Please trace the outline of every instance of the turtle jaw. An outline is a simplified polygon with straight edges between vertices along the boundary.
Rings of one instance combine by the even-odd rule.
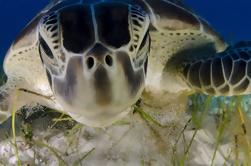
[[[62,106],[65,111],[71,115],[76,120],[84,124],[95,127],[103,127],[111,124],[127,114],[128,110],[139,98],[143,90],[144,86],[145,73],[143,68],[135,70],[128,55],[122,52],[118,52],[114,57],[113,62],[114,66],[109,68],[99,62],[95,62],[91,70],[86,61],[87,57],[83,56],[75,56],[70,58],[67,65],[64,77],[60,76],[59,77],[55,76],[52,79],[52,85],[56,98]]]

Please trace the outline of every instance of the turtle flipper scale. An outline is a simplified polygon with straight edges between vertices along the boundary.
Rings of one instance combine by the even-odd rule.
[[[229,96],[251,94],[250,78],[251,80],[251,46],[250,42],[240,42],[235,45],[228,48],[223,52],[213,55],[208,58],[201,58],[189,62],[185,62],[185,64],[182,69],[182,73],[184,78],[191,88],[207,94],[219,96]]]

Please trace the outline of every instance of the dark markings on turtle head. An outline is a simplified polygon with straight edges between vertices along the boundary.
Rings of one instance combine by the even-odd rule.
[[[63,42],[64,47],[69,51],[70,51],[74,53],[80,53],[84,51],[86,49],[94,42],[95,38],[94,28],[92,20],[91,11],[90,7],[86,6],[74,6],[63,9],[62,10],[60,14],[60,20],[62,32]]]
[[[70,62],[67,69],[67,73],[66,76],[67,74],[66,80],[68,83],[67,87],[71,87],[73,90],[73,88],[77,83],[77,73],[81,73],[82,71],[82,67],[83,69],[82,64],[80,59],[80,57],[78,61],[78,59],[73,59],[71,63]],[[77,70],[79,71],[76,71]]]
[[[124,73],[125,77],[126,76],[130,91],[132,96],[134,96],[136,94],[143,83],[144,81],[144,72],[142,68],[142,70],[134,71],[129,56],[124,52],[118,52],[118,61],[122,66]]]
[[[224,84],[225,81],[223,73],[221,60],[220,58],[216,58],[213,60],[212,67],[212,72],[213,82],[216,87],[218,87],[223,84]]]
[[[87,54],[87,56],[90,55],[96,58],[101,61],[102,61],[106,54],[112,53],[110,51],[101,44],[100,43],[96,43],[92,48]]]
[[[101,41],[107,44],[116,48],[118,48],[126,44],[130,41],[130,35],[128,25],[129,27],[128,20],[128,6],[120,3],[102,3],[95,6],[96,17],[98,29],[98,34]]]
[[[132,22],[134,25],[139,27],[142,28],[142,26],[138,20],[132,20]]]
[[[56,31],[58,28],[58,27],[59,26],[55,25],[49,30],[52,32]],[[53,33],[52,37],[55,37],[59,34],[56,32],[54,33]]]
[[[39,54],[42,64],[44,64],[44,62],[42,57],[41,48],[39,44],[38,48]]]
[[[43,38],[39,35],[39,43],[41,48],[40,49],[43,49],[41,50],[40,50],[40,54],[42,51],[43,50],[44,52],[46,55],[47,56],[51,59],[55,58],[54,57],[52,52],[50,48]]]
[[[234,62],[233,71],[233,73],[232,73],[230,81],[231,85],[233,85],[237,84],[240,80],[244,78],[246,71],[246,62],[242,60]]]
[[[99,66],[95,72],[94,75],[94,84],[96,92],[96,100],[98,104],[102,105],[106,105],[110,103],[112,99],[111,86],[111,82],[108,76],[107,72],[105,68],[101,66]]]
[[[58,18],[57,17],[57,15],[53,12],[49,14],[47,18],[50,20]]]
[[[57,23],[57,19],[52,19],[50,20],[49,20],[45,23],[48,25],[53,25]]]
[[[147,74],[148,60],[148,57],[147,57],[144,63],[144,67],[145,75]]]
[[[49,84],[52,89],[52,80],[51,75],[48,70],[47,68],[46,71],[46,72],[49,83]]]
[[[140,45],[139,50],[140,50],[147,44],[148,38],[148,34],[149,36],[148,32],[147,32],[144,37]]]
[[[82,63],[81,64],[82,60],[81,57],[76,57],[70,59],[67,66],[65,80],[52,79],[55,86],[54,88],[56,92],[60,94],[69,104],[72,104],[73,101],[75,96],[76,96],[76,91],[77,79],[78,75],[77,74],[81,73],[83,68]]]

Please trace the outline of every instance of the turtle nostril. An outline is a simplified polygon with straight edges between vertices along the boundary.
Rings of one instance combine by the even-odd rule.
[[[112,66],[113,64],[113,60],[111,56],[109,55],[108,55],[105,57],[105,61],[108,66]]]
[[[86,61],[87,67],[89,69],[91,69],[94,65],[94,58],[92,57],[88,57]]]

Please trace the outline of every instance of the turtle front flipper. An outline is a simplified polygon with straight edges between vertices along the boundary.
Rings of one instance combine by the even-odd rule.
[[[19,110],[21,107],[25,106],[29,106],[34,107],[32,106],[39,104],[60,111],[62,110],[60,106],[56,103],[54,97],[52,96],[46,96],[37,92],[29,90],[28,89],[30,88],[26,88],[27,83],[23,78],[14,76],[8,76],[8,79],[6,83],[0,87],[0,124],[4,122],[6,120],[11,116],[13,111],[15,112]]]
[[[164,91],[175,94],[190,90],[190,89],[176,73],[176,70],[170,70],[174,67],[176,69],[176,66],[180,63],[173,63],[172,60],[186,59],[190,60],[195,59],[201,56],[205,57],[225,50],[228,44],[223,39],[206,21],[197,15],[180,2],[180,3],[175,2],[175,0],[147,0],[144,1],[151,20],[151,25],[149,31],[151,38],[151,50],[148,59],[146,87],[147,91],[156,91],[156,89],[162,92]],[[191,51],[191,54],[186,54],[186,51]]]
[[[185,81],[189,84],[191,88],[196,90],[210,95],[223,96],[229,96],[251,94],[250,78],[251,80],[251,42],[240,42],[235,45],[228,48],[223,52],[217,54],[213,56],[206,58],[198,58],[197,60],[187,61],[183,61],[185,63],[181,69]]]
[[[8,79],[6,83],[0,87],[0,124],[6,120],[10,116],[11,116],[13,109],[15,108],[19,109],[21,106],[22,105],[20,101],[16,102],[20,97],[18,95],[18,90],[17,88],[18,86],[21,82],[21,80],[12,78],[10,79]]]

